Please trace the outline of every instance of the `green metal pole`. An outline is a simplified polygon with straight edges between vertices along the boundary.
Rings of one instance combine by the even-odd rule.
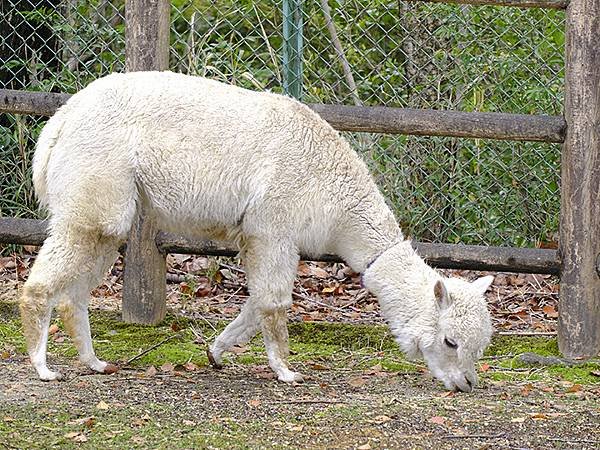
[[[302,12],[303,0],[283,0],[283,35],[284,39],[283,54],[283,87],[285,93],[297,99],[301,99],[303,92],[303,17]]]

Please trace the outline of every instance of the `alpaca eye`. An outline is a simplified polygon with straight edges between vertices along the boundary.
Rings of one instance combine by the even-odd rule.
[[[445,344],[449,347],[453,349],[456,349],[458,346],[458,344],[452,340],[445,338],[444,341]]]

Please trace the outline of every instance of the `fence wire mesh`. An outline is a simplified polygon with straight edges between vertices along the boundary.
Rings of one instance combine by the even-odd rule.
[[[308,102],[543,114],[561,114],[564,73],[564,13],[560,11],[375,0],[284,0],[302,6],[302,72],[290,72],[284,56],[284,2],[261,0],[176,0],[172,2],[170,70],[213,78],[256,90],[282,91],[290,76],[301,77],[302,100]],[[448,138],[378,135],[363,133],[345,133],[366,160],[408,235],[424,241],[523,246],[551,245],[558,227],[560,146],[547,144]],[[124,0],[9,0],[2,5],[1,84],[2,88],[75,92],[100,75],[124,69]],[[3,169],[1,215],[10,216],[32,215],[35,207],[31,193],[28,163],[42,119],[5,115],[0,120]]]

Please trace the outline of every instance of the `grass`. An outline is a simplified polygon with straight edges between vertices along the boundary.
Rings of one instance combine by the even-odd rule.
[[[176,365],[192,362],[199,366],[206,366],[205,345],[194,342],[199,335],[210,343],[226,323],[217,323],[212,326],[203,321],[170,316],[161,324],[154,327],[122,323],[117,312],[91,311],[90,318],[95,348],[101,358],[122,363],[157,344],[157,348],[134,360],[130,366],[141,368],[153,365],[159,367],[167,362]],[[388,372],[412,373],[423,370],[424,364],[406,360],[385,327],[379,326],[320,323],[290,323],[291,362],[295,365],[318,365],[332,369],[350,366],[354,369],[365,369],[378,365]],[[516,381],[538,380],[551,381],[566,381],[582,384],[600,384],[600,361],[596,359],[573,367],[562,365],[535,367],[526,366],[519,358],[520,353],[531,352],[546,356],[560,356],[555,338],[534,337],[495,336],[482,361],[490,365],[489,369],[481,373],[482,379]],[[25,346],[15,304],[0,302],[0,352],[8,350],[24,354]],[[266,364],[267,361],[261,339],[257,336],[250,344],[246,350],[237,354],[228,354],[229,361],[238,364]],[[72,358],[76,357],[76,352],[69,339],[50,339],[49,348],[50,354]],[[55,318],[55,323],[62,327],[59,320]],[[57,336],[62,336],[61,330]]]
[[[131,407],[115,408],[105,411],[100,410],[92,403],[81,405],[77,410],[58,403],[55,407],[41,409],[33,406],[18,409],[17,411],[0,406],[0,415],[4,416],[4,421],[0,421],[0,436],[10,436],[9,448],[45,449],[50,448],[90,448],[168,448],[173,440],[177,440],[178,448],[248,448],[248,437],[261,423],[238,424],[232,421],[222,421],[211,423],[203,423],[201,427],[191,420],[185,419],[181,420],[175,407],[168,405],[145,403]],[[40,439],[33,441],[27,433],[12,433],[14,429],[27,430],[40,430]],[[165,416],[173,420],[164,420]]]

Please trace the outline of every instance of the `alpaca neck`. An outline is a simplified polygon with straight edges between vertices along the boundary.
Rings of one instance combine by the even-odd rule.
[[[345,224],[343,231],[339,233],[337,252],[354,271],[361,273],[382,254],[403,239],[402,233],[391,211],[384,204],[384,208],[380,208],[375,214],[369,214],[363,210],[350,215],[350,224]]]
[[[434,327],[437,320],[437,315],[433,295],[433,286],[440,275],[426,263],[414,250],[409,241],[405,241],[392,248],[393,256],[392,260],[379,261],[378,265],[386,267],[375,267],[380,273],[379,278],[384,274],[380,272],[388,272],[392,275],[388,280],[389,284],[381,288],[377,294],[382,315],[388,323],[393,334],[406,352],[413,355],[418,349],[418,343],[424,332]]]

